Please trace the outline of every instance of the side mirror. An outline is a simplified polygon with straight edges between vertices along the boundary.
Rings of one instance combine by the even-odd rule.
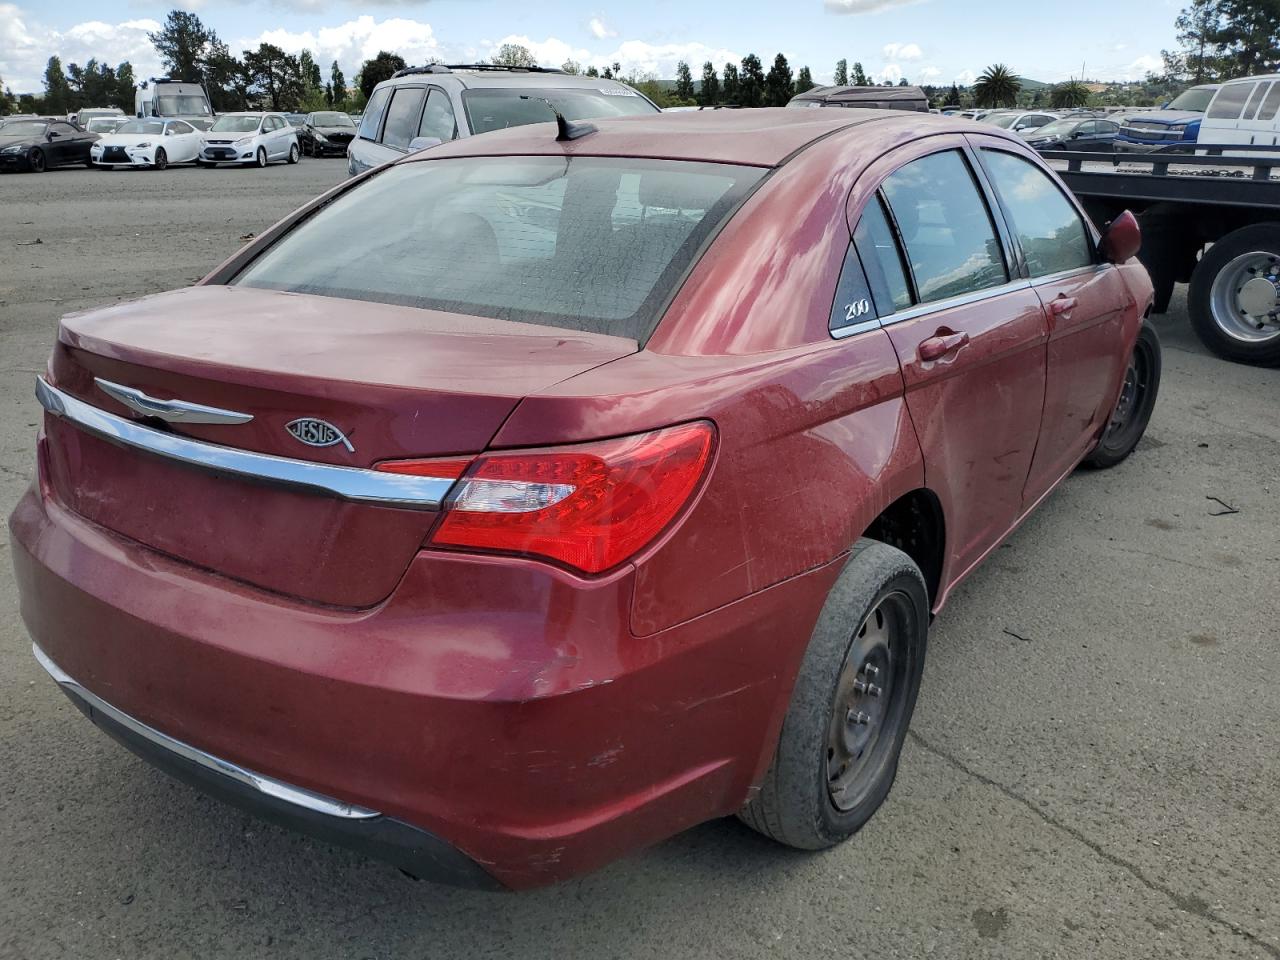
[[[442,144],[443,140],[436,137],[415,137],[409,142],[408,151],[414,153]]]
[[[1130,211],[1126,210],[1108,224],[1103,233],[1101,244],[1101,251],[1108,262],[1115,264],[1126,262],[1137,254],[1141,247],[1141,231],[1136,218]]]

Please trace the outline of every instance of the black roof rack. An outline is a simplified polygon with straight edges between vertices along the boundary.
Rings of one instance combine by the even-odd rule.
[[[519,66],[495,64],[442,64],[435,63],[420,67],[408,67],[400,70],[393,74],[393,78],[418,74],[436,74],[449,73],[455,70],[489,71],[500,72],[519,72],[553,74],[565,74],[564,70],[558,68],[535,66]]]

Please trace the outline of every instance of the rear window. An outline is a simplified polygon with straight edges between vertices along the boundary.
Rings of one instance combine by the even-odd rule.
[[[633,90],[623,87],[601,88],[485,88],[465,90],[462,97],[471,131],[476,134],[533,123],[554,121],[554,114],[545,101],[550,101],[569,120],[615,117],[658,112],[652,104]]]
[[[756,168],[704,163],[588,157],[470,157],[403,164],[389,168],[333,201],[278,241],[233,281],[246,286],[419,307],[621,336],[642,341],[650,334],[666,301],[704,243],[766,171]]]

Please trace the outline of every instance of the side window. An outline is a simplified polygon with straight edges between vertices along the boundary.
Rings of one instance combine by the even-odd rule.
[[[919,302],[932,302],[1000,285],[1008,281],[1001,244],[985,202],[963,155],[954,149],[911,160],[885,180],[882,189],[899,230]]]
[[[911,296],[903,262],[895,239],[886,217],[881,199],[878,194],[868,202],[854,231],[854,241],[871,284],[878,313],[882,316],[911,306]]]
[[[1091,240],[1082,219],[1061,191],[1045,173],[1029,161],[1009,153],[992,150],[983,150],[984,165],[1010,219],[1010,224],[1022,247],[1032,278],[1090,266],[1095,262]]]
[[[837,333],[843,329],[853,328],[877,319],[877,313],[872,300],[872,295],[856,247],[851,243],[845,256],[829,321],[830,332]]]
[[[454,110],[447,94],[439,88],[432,87],[429,92],[417,135],[421,137],[435,137],[447,142],[457,137],[457,127]]]
[[[1269,91],[1259,111],[1257,119],[1261,121],[1270,121],[1275,119],[1280,108],[1280,82],[1275,82],[1271,86]]]
[[[416,134],[426,92],[422,87],[401,87],[396,90],[387,111],[387,117],[382,139],[383,145],[407,151],[409,143]]]
[[[386,87],[374,91],[367,103],[358,133],[359,137],[368,140],[376,140],[392,87]]]
[[[1271,85],[1259,82],[1247,103],[1241,119],[1252,120],[1262,100],[1264,95]]]
[[[1206,116],[1210,119],[1220,119],[1235,120],[1239,118],[1243,107],[1257,84],[1243,83],[1233,83],[1225,85],[1219,89],[1210,106]]]
[[[49,129],[54,132],[60,137],[64,138],[74,136],[77,131],[70,124],[64,123],[56,123],[51,125]]]
[[[1111,121],[1099,121],[1097,125],[1099,133],[1105,135],[1111,135],[1119,132],[1119,125]]]

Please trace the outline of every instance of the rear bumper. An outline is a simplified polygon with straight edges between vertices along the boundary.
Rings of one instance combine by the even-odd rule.
[[[42,487],[23,497],[9,521],[23,619],[40,650],[75,686],[162,739],[145,736],[102,710],[90,713],[99,725],[153,762],[231,801],[438,880],[521,889],[560,881],[743,805],[769,762],[803,647],[840,564],[839,560],[654,636],[635,638],[629,629],[633,574],[628,569],[601,580],[583,580],[531,561],[420,553],[391,597],[375,608],[356,611],[319,607],[268,594],[167,557],[73,515]],[[172,742],[306,795],[378,813],[368,818],[333,817],[254,788],[162,745]]]

